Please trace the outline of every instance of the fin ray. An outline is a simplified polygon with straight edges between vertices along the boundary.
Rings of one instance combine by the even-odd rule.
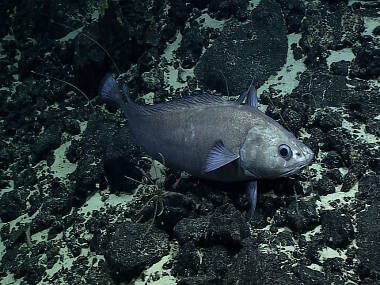
[[[250,219],[252,219],[256,208],[257,200],[257,182],[255,179],[254,181],[250,181],[247,185],[247,190],[249,198],[250,206]]]
[[[222,167],[231,162],[239,158],[240,156],[236,154],[235,154],[226,148],[221,140],[220,140],[216,142],[214,146],[211,150],[207,158],[205,167],[204,168],[204,172],[210,172],[217,169]]]

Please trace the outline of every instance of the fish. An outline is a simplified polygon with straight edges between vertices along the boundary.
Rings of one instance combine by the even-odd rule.
[[[120,108],[128,122],[128,126],[136,143],[141,146],[148,155],[155,159],[159,159],[162,155],[165,160],[165,166],[177,170],[184,171],[198,178],[223,182],[246,182],[250,205],[251,218],[256,208],[257,198],[257,179],[273,179],[293,175],[311,163],[314,157],[313,151],[277,122],[258,109],[258,101],[256,89],[252,85],[234,101],[227,101],[220,97],[208,94],[203,94],[195,96],[187,96],[166,102],[144,106],[136,103],[129,97],[129,90],[125,82],[118,83],[112,74],[106,74],[100,85],[99,93],[103,100]]]

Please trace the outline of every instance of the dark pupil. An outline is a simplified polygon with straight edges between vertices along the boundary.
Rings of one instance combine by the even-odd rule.
[[[284,147],[283,146],[280,150],[280,155],[284,157],[286,157],[288,154],[288,149]]]

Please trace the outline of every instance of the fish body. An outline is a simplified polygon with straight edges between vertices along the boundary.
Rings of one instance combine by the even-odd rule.
[[[168,167],[179,170],[185,171],[194,176],[214,180],[229,182],[249,180],[253,178],[246,175],[241,169],[238,159],[225,167],[209,172],[204,171],[206,161],[209,154],[215,143],[219,140],[223,141],[225,147],[235,153],[239,153],[247,132],[256,124],[265,123],[252,108],[242,105],[215,102],[209,105],[191,104],[183,108],[175,108],[167,112],[154,112],[149,115],[138,113],[129,119],[132,133],[138,144],[142,146],[146,152],[154,157],[158,157],[158,153],[162,154]]]
[[[191,96],[150,106],[141,106],[135,103],[129,98],[127,86],[123,84],[120,92],[115,80],[111,75],[107,75],[102,84],[100,93],[102,98],[117,104],[123,111],[128,120],[129,127],[137,143],[153,158],[159,159],[161,155],[164,157],[166,166],[175,169],[185,171],[194,176],[206,179],[227,182],[247,181],[252,183],[248,184],[251,200],[256,199],[257,179],[282,177],[291,175],[310,163],[313,158],[313,152],[305,145],[273,119],[258,110],[256,92],[252,88],[240,96],[237,101],[225,101],[220,97],[208,95]],[[243,99],[247,99],[247,104],[241,106]]]

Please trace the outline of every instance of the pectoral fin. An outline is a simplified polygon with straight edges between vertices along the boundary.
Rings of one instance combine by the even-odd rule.
[[[221,140],[220,140],[216,142],[214,146],[211,150],[207,158],[206,163],[204,168],[204,172],[210,172],[217,169],[222,167],[234,161],[240,157],[239,155],[235,154],[231,151],[226,148]]]

